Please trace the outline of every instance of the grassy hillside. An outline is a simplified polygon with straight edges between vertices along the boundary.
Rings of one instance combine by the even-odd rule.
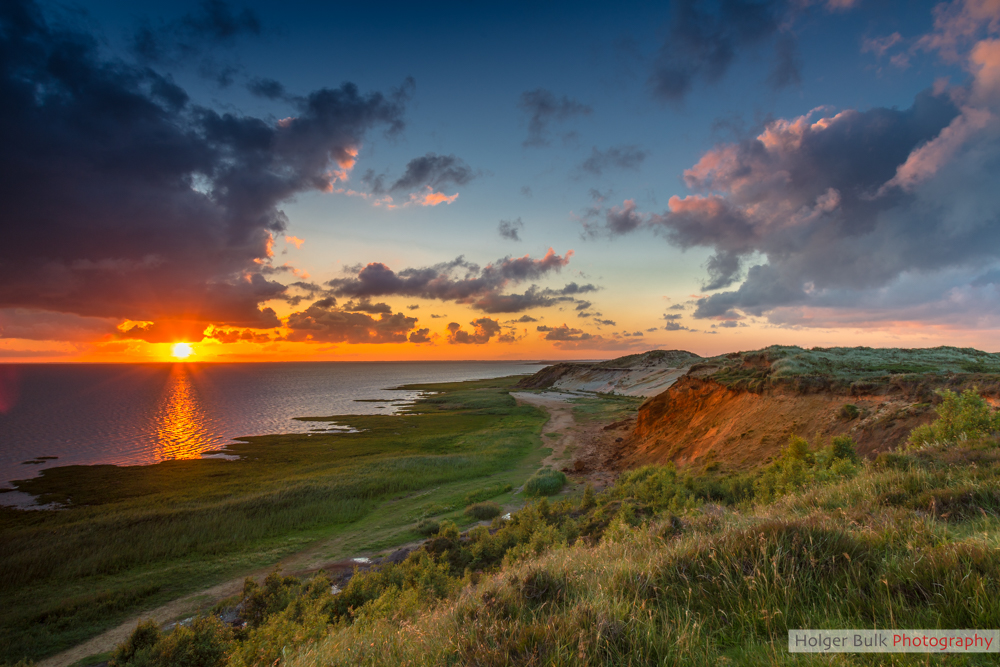
[[[790,384],[800,380],[802,388],[809,388],[811,379],[814,387],[865,391],[890,384],[894,378],[908,378],[918,381],[924,375],[939,378],[955,374],[985,374],[984,382],[996,383],[1000,378],[1000,354],[983,352],[972,348],[941,347],[912,349],[855,347],[813,348],[808,350],[794,346],[771,346],[760,350],[733,353],[705,359],[692,366],[689,372],[692,376],[712,379],[726,386],[757,390],[776,384]]]
[[[63,510],[29,512],[0,508],[0,662],[43,657],[78,643],[138,612],[272,563],[312,545],[322,544],[328,560],[374,551],[421,537],[414,527],[422,519],[452,519],[466,525],[474,520],[462,515],[466,496],[488,489],[498,490],[483,498],[509,502],[511,488],[523,483],[544,455],[538,437],[546,416],[534,407],[516,405],[508,392],[516,378],[420,387],[439,393],[424,398],[406,415],[349,416],[329,419],[355,427],[358,433],[323,433],[257,437],[227,448],[239,461],[213,459],[173,461],[143,467],[73,466],[46,470],[40,477],[18,483],[19,489],[38,495],[42,503],[59,502]]]
[[[861,462],[847,437],[811,444],[793,437],[779,460],[756,471],[725,475],[684,473],[668,465],[625,472],[610,489],[554,503],[542,501],[463,535],[450,523],[404,562],[356,575],[342,592],[333,592],[324,576],[308,582],[273,575],[261,586],[249,582],[242,596],[221,606],[241,609],[247,625],[233,629],[208,619],[168,636],[142,627],[112,659],[112,667],[190,663],[196,649],[203,665],[409,665],[886,664],[886,655],[790,656],[786,651],[788,628],[996,628],[1000,620],[1000,450],[995,436],[1000,420],[981,399],[946,397],[936,425],[916,435],[910,449]],[[995,664],[995,656],[892,656],[893,664]]]

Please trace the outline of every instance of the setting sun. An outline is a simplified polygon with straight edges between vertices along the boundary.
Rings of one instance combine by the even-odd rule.
[[[191,345],[187,343],[176,343],[172,348],[171,352],[172,356],[178,359],[185,359],[192,355],[194,351]]]

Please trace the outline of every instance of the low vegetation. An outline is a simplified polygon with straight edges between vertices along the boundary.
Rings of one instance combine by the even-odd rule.
[[[871,463],[859,460],[848,437],[812,445],[793,436],[780,459],[756,471],[727,474],[652,466],[626,472],[607,490],[552,502],[544,498],[511,515],[462,533],[454,523],[442,520],[439,531],[403,562],[356,574],[337,594],[323,573],[307,582],[273,573],[261,586],[248,581],[242,595],[216,610],[240,610],[241,619],[229,634],[212,621],[197,621],[188,629],[164,635],[141,626],[116,657],[113,667],[190,664],[164,658],[159,663],[129,656],[191,655],[196,645],[206,665],[438,665],[831,664],[826,656],[790,656],[785,647],[788,628],[995,628],[1000,619],[1000,454],[994,434],[982,430],[980,409],[953,411],[946,396],[935,425],[953,435],[951,440],[936,439],[915,450],[884,454]],[[833,659],[833,664],[883,664],[882,654],[862,654]],[[962,656],[953,664],[996,664],[992,655]],[[226,655],[213,663],[213,653],[202,642],[214,642]],[[923,664],[927,656],[898,656],[903,664]]]
[[[501,506],[495,502],[488,501],[473,504],[465,508],[464,514],[479,521],[489,520],[501,515],[503,511]]]
[[[360,433],[319,433],[249,438],[226,450],[241,457],[238,461],[211,459],[166,462],[146,467],[78,466],[50,469],[40,477],[18,483],[19,489],[38,495],[41,503],[60,503],[63,510],[29,512],[0,508],[0,662],[41,658],[79,643],[138,612],[275,562],[325,539],[330,560],[379,550],[435,532],[445,518],[467,526],[475,520],[462,514],[468,496],[510,501],[510,489],[523,483],[544,455],[539,436],[547,415],[532,406],[518,406],[508,392],[516,378],[420,387],[434,391],[401,416],[380,415],[327,418],[357,428]]]
[[[559,493],[566,483],[567,479],[565,474],[560,471],[548,468],[545,468],[532,475],[526,482],[523,489],[525,495],[530,496],[551,496]]]
[[[769,386],[787,384],[807,389],[816,385],[858,393],[866,393],[888,385],[896,378],[907,378],[915,382],[926,376],[936,381],[955,374],[981,374],[986,376],[983,380],[995,386],[1000,382],[1000,354],[985,352],[971,348],[944,347],[917,349],[845,347],[803,349],[799,347],[774,345],[760,350],[727,354],[700,360],[691,366],[690,373],[703,377],[709,377],[726,386],[759,392]]]
[[[934,423],[915,428],[910,436],[909,441],[912,446],[918,448],[936,445],[948,445],[966,441],[979,439],[1000,431],[1000,414],[994,413],[991,407],[974,389],[970,388],[960,394],[946,389],[939,391],[942,401],[936,409],[939,418]]]

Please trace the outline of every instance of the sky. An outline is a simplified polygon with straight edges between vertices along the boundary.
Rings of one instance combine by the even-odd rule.
[[[390,3],[89,0],[86,4],[8,0],[0,5],[0,362],[163,361],[183,357],[203,361],[525,359],[604,359],[657,348],[711,355],[772,345],[906,347],[953,346],[1000,349],[1000,0],[682,0],[660,3]]]

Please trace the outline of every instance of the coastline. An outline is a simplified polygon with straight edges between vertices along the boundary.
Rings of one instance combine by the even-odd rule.
[[[517,404],[507,393],[520,376],[425,386],[432,393],[398,415],[357,415],[326,418],[352,424],[357,434],[293,434],[251,437],[227,446],[226,451],[240,455],[240,461],[201,459],[168,461],[148,466],[65,466],[17,483],[17,489],[34,494],[41,503],[61,503],[62,511],[23,512],[0,507],[3,619],[3,659],[44,658],[111,628],[134,613],[281,563],[292,555],[314,548],[317,563],[372,553],[419,538],[412,526],[422,517],[448,518],[464,524],[462,497],[485,485],[502,482],[520,486],[549,451],[539,436],[547,415],[535,408]],[[496,499],[512,507],[512,492]]]

